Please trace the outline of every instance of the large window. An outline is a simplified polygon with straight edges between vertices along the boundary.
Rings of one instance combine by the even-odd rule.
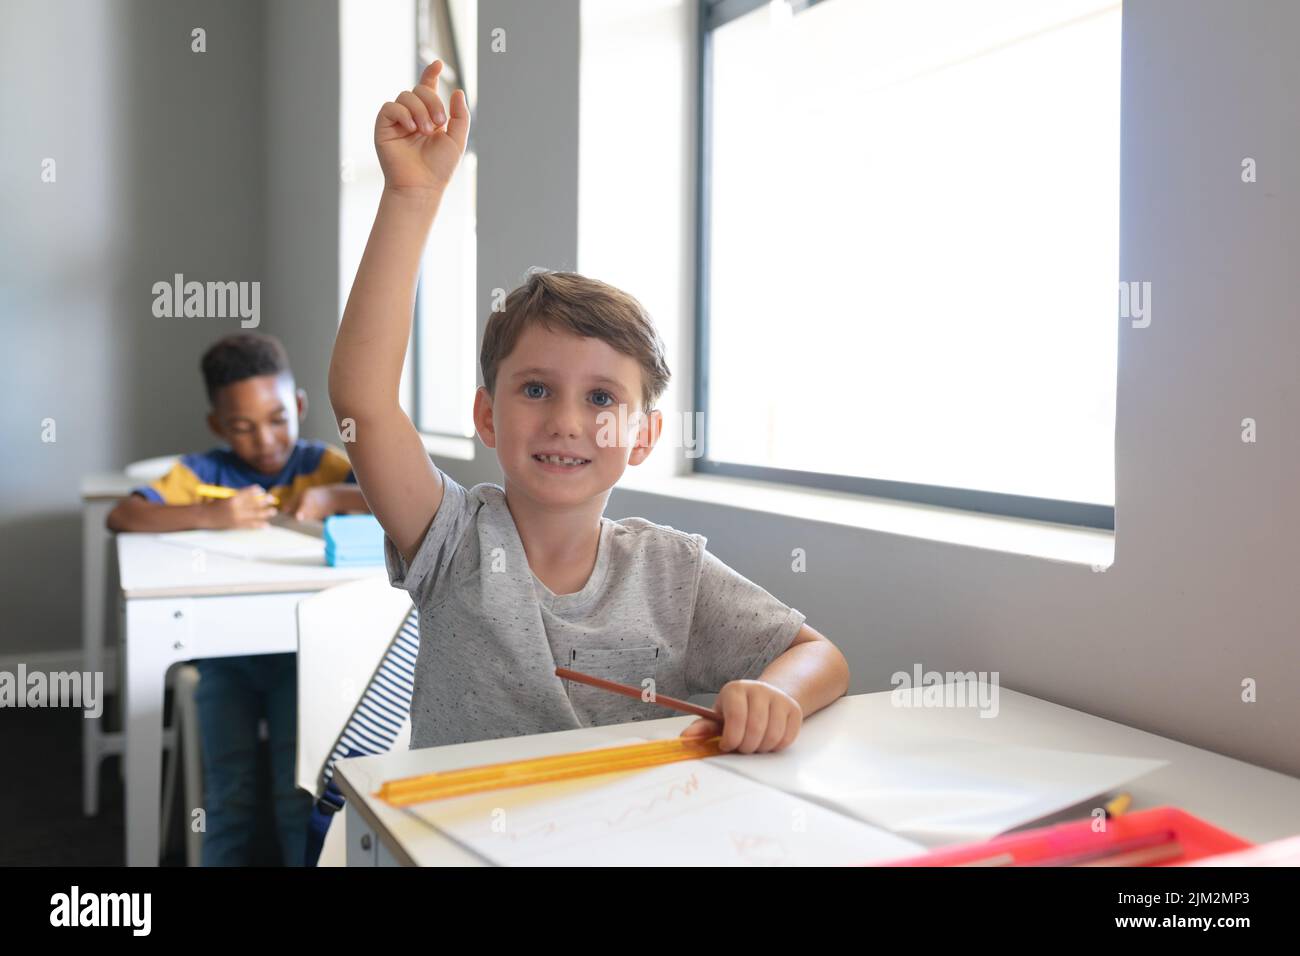
[[[696,470],[791,482],[1096,527],[1113,527],[1120,132],[1120,5],[1089,0],[829,0],[805,3],[704,0],[701,26],[700,277],[696,407],[704,411],[705,444]]]
[[[476,0],[344,0],[340,3],[341,107],[340,126],[341,174],[340,201],[340,305],[346,303],[385,184],[373,144],[373,129],[378,106],[416,83],[424,67],[438,57],[445,62],[439,94],[449,103],[451,90],[461,86],[467,90],[471,112],[475,107],[475,58]],[[445,194],[423,255],[416,297],[413,331],[400,391],[402,405],[422,433],[442,439],[441,454],[472,455],[472,402],[476,383],[475,362],[476,315],[475,300],[475,172],[473,127],[467,151]]]
[[[477,160],[472,123],[471,137],[464,156],[446,191],[423,255],[413,328],[413,420],[419,430],[429,434],[470,438],[474,435],[472,412],[475,381],[477,322],[475,301],[476,255],[475,195]],[[476,28],[477,0],[418,0],[416,77],[437,58],[445,63],[438,89],[445,104],[449,104],[452,90],[464,87],[472,116],[476,109]]]

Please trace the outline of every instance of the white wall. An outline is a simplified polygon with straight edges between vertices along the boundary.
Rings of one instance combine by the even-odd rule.
[[[631,292],[651,314],[664,341],[666,360],[673,375],[658,407],[665,412],[661,440],[653,455],[635,469],[639,478],[690,473],[692,464],[682,451],[681,417],[668,412],[690,408],[693,400],[696,99],[695,49],[692,40],[697,4],[691,0],[582,0],[579,131],[578,270]]]

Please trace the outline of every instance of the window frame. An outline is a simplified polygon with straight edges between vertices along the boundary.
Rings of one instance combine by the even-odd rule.
[[[700,455],[692,459],[693,473],[795,485],[1009,517],[1113,531],[1115,526],[1115,506],[953,487],[752,465],[713,460],[708,451],[709,418],[710,282],[712,111],[712,32],[723,25],[769,4],[771,0],[699,0],[696,22],[697,41],[696,208],[695,221],[696,261],[693,407],[705,414],[705,426],[698,437]],[[825,0],[787,0],[795,15]]]

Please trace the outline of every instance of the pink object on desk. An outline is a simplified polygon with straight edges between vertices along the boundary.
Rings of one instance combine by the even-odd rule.
[[[1194,866],[1300,866],[1300,834],[1268,843],[1258,845],[1242,850],[1206,857],[1177,865]]]

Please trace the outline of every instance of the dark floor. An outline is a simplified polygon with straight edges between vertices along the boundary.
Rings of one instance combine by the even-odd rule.
[[[0,708],[0,750],[6,758],[6,778],[0,788],[0,866],[42,865],[117,866],[124,865],[124,800],[119,757],[113,755],[100,762],[100,807],[97,817],[85,817],[82,812],[81,749],[82,711],[70,708],[28,709]],[[258,865],[277,865],[279,859],[269,803],[265,803],[258,836]],[[164,866],[184,866],[184,813],[175,813],[173,833]],[[269,789],[269,760],[264,746],[260,780],[264,793]],[[115,724],[116,700],[107,695],[104,712],[111,730]]]

